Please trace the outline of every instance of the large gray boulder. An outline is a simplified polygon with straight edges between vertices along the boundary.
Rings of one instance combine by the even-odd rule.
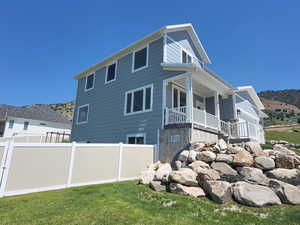
[[[155,174],[155,175],[154,179],[160,181],[164,180],[168,180],[169,174],[171,173],[172,169],[169,163],[163,163],[165,164],[161,164],[157,170]]]
[[[221,151],[222,151],[226,150],[228,146],[227,147],[227,143],[223,140],[225,139],[219,139],[218,142],[219,147]]]
[[[279,197],[268,187],[249,183],[241,181],[236,183],[234,183],[232,188],[234,199],[241,204],[243,204],[249,206],[258,207],[262,207],[268,205],[280,205],[281,203]]]
[[[213,201],[217,203],[224,203],[232,200],[231,184],[225,181],[205,181],[202,186],[207,194],[208,194]]]
[[[147,169],[141,172],[139,176],[139,180],[138,178],[140,184],[148,184],[154,179],[155,173],[154,169],[152,168],[147,168]]]
[[[150,188],[154,190],[155,191],[159,192],[164,191],[166,191],[166,186],[164,185],[159,181],[151,181],[149,184]]]
[[[269,157],[261,156],[260,157],[256,157],[254,160],[254,166],[260,169],[265,170],[270,170],[275,168],[275,163],[273,159]]]
[[[171,182],[179,183],[188,186],[198,186],[197,177],[197,173],[192,170],[193,169],[187,168],[182,168],[177,171],[172,171],[169,176]]]
[[[212,169],[213,169],[219,172],[221,179],[224,180],[231,182],[233,182],[237,180],[237,178],[238,174],[236,170],[235,170],[227,164],[223,162],[215,162],[211,164]]]
[[[189,187],[176,183],[171,183],[169,187],[170,191],[170,192],[183,195],[194,197],[201,197],[205,196],[205,193],[201,187]]]
[[[245,149],[251,153],[252,155],[256,157],[261,156],[266,156],[268,155],[264,152],[263,151],[260,144],[258,142],[254,142],[254,141],[252,142],[247,142],[245,145]]]
[[[206,163],[202,161],[198,160],[190,164],[189,165],[188,167],[195,171],[197,167],[209,169],[211,167]]]
[[[189,153],[187,160],[188,162],[192,162],[196,161],[197,152],[193,150],[190,150]]]
[[[245,151],[245,149],[239,146],[229,145],[227,151],[225,151],[229,154],[235,154],[242,151]]]
[[[286,147],[280,144],[276,144],[273,146],[273,150],[279,152],[283,154],[296,155],[296,153],[290,150]]]
[[[238,168],[238,171],[244,181],[255,183],[262,185],[268,185],[269,179],[263,174],[262,170],[258,169],[259,168],[247,167],[240,167],[242,168]]]
[[[288,204],[299,205],[300,203],[300,188],[297,187],[293,185],[289,184],[276,180],[270,180],[269,185],[275,192],[281,200],[284,203]]]
[[[196,170],[197,175],[198,173],[197,179],[200,185],[204,183],[202,182],[209,181],[218,180],[220,179],[220,175],[219,175],[218,171],[217,171],[213,169],[209,169],[199,168],[199,166]]]
[[[248,152],[244,150],[239,152],[234,155],[233,164],[237,166],[251,166],[253,163],[253,159],[252,155]]]
[[[218,162],[224,162],[230,164],[232,163],[233,159],[233,155],[229,154],[217,154],[216,157],[215,161]]]
[[[300,185],[300,170],[298,169],[288,169],[279,168],[266,172],[266,175],[271,178],[279,180],[293,185]]]
[[[199,152],[197,155],[197,159],[205,162],[209,163],[215,160],[216,158],[216,154],[210,151],[202,151],[204,152]]]

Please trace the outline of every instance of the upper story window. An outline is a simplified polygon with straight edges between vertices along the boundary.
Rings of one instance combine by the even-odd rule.
[[[128,90],[125,94],[125,104],[124,111],[125,115],[135,114],[138,113],[147,112],[152,110],[152,100],[153,88],[153,84],[129,91]]]
[[[83,105],[78,107],[77,118],[77,124],[81,124],[86,123],[88,122],[89,106],[89,104],[85,104],[87,105]]]
[[[172,104],[173,108],[183,107],[186,106],[186,92],[182,89],[181,88],[173,87]]]
[[[26,121],[25,120],[23,130],[28,130],[29,123],[30,122]]]
[[[181,59],[182,63],[192,63],[192,56],[189,54],[184,50],[182,50],[182,55]]]
[[[87,76],[86,77],[85,91],[88,91],[94,88],[95,74],[94,73]]]
[[[8,128],[13,128],[14,124],[14,120],[9,120],[9,123]]]
[[[115,80],[116,80],[116,73],[117,67],[117,63],[114,63],[108,66],[107,67],[106,74],[106,78],[105,83],[109,83]]]
[[[130,144],[145,144],[146,135],[143,133],[139,134],[133,134],[127,135],[127,143]]]
[[[148,67],[148,46],[134,52],[133,55],[133,59],[132,72],[135,72],[143,69],[147,67]]]

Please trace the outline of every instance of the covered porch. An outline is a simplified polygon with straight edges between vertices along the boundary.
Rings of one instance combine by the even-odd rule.
[[[163,105],[164,109],[164,127],[173,124],[191,124],[212,130],[219,133],[221,132],[226,135],[228,134],[228,126],[227,122],[223,121],[221,117],[221,113],[224,108],[220,107],[220,100],[230,94],[230,89],[220,88],[220,85],[212,83],[212,81],[206,80],[198,73],[187,73],[165,80],[164,83],[163,93],[164,97]],[[229,104],[228,107],[232,107]]]

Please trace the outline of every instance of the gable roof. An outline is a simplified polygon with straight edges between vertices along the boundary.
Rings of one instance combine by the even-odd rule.
[[[110,62],[122,57],[126,55],[145,44],[158,39],[162,37],[165,33],[186,30],[190,36],[201,57],[202,57],[203,62],[207,64],[212,64],[196,33],[191,23],[186,24],[168,25],[161,28],[148,35],[137,41],[125,48],[117,52],[101,61],[85,70],[74,76],[75,79],[80,79],[85,76],[104,66]]]
[[[261,110],[265,109],[263,104],[257,94],[255,90],[252,86],[239,86],[241,87],[237,87],[237,91],[247,91],[250,96],[253,100],[258,109]]]
[[[34,105],[18,107],[9,105],[2,105],[0,103],[0,120],[6,120],[7,117],[11,117],[28,119],[44,121],[60,123],[67,124],[71,124],[71,122],[65,118],[65,117],[51,109],[51,107],[47,105]]]

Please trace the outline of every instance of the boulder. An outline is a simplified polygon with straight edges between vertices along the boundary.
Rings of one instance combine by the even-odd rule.
[[[268,155],[264,152],[263,151],[260,144],[257,142],[247,142],[245,145],[245,149],[255,156],[255,157],[262,156],[266,156]]]
[[[205,162],[209,162],[207,163],[214,161],[216,158],[216,154],[210,151],[202,151],[204,152],[199,152],[197,155],[197,159]]]
[[[178,160],[176,160],[173,165],[176,170],[179,170],[182,166],[182,162]]]
[[[223,140],[225,139],[219,139],[218,142],[219,147],[221,151],[223,151],[227,149],[227,143]]]
[[[196,170],[197,175],[198,173],[197,179],[199,183],[199,184],[203,184],[204,181],[218,180],[220,179],[220,175],[219,174],[216,170],[212,169],[206,169],[198,167]]]
[[[276,144],[273,146],[273,150],[284,154],[295,155],[296,155],[296,153],[290,150],[284,146],[280,144]]]
[[[203,151],[201,150],[205,147],[205,143],[196,143],[195,145],[194,143],[192,149],[196,151]]]
[[[169,163],[163,163],[165,164],[161,164],[157,170],[155,174],[155,175],[154,179],[160,181],[164,180],[168,180],[169,175],[172,170],[172,169]]]
[[[178,160],[182,162],[186,162],[188,158],[189,154],[189,150],[183,150],[180,154],[179,153]]]
[[[141,172],[139,176],[139,180],[138,178],[140,184],[148,184],[153,180],[155,175],[155,171],[151,168],[147,168],[147,169]]]
[[[229,164],[232,163],[233,159],[233,155],[227,154],[217,154],[216,157],[215,161],[220,162],[224,162]]]
[[[234,184],[233,185],[232,189],[233,195],[235,200],[241,204],[243,204],[249,206],[258,207],[262,207],[268,205],[280,205],[281,203],[279,197],[268,187],[249,183],[241,181]]]
[[[275,192],[281,200],[283,203],[296,205],[300,205],[300,188],[297,187],[293,185],[289,184],[276,180],[270,180],[269,185]]]
[[[248,152],[244,150],[239,152],[234,155],[233,164],[237,166],[251,166],[253,163],[253,159],[252,155]]]
[[[265,170],[270,170],[275,168],[275,163],[273,159],[269,157],[261,156],[260,157],[256,157],[254,160],[254,166],[260,169]]]
[[[293,185],[300,185],[300,170],[298,169],[288,169],[279,168],[266,172],[266,175],[270,178],[276,179]]]
[[[197,152],[193,150],[190,150],[189,153],[187,160],[188,162],[192,162],[196,161]]]
[[[223,162],[215,162],[211,164],[212,169],[213,169],[219,172],[219,174],[222,180],[227,180],[225,181],[233,182],[237,180],[238,173],[231,167],[227,164]]]
[[[244,181],[255,183],[262,185],[268,185],[269,179],[263,174],[262,170],[258,169],[259,168],[245,167],[240,167],[242,168],[238,168],[238,171]]]
[[[293,155],[288,155],[284,153],[280,153],[278,154],[277,154],[275,159],[276,167],[279,168],[291,169],[295,168],[294,157]]]
[[[205,181],[203,184],[203,188],[205,191],[214,202],[219,203],[224,203],[232,200],[231,185],[231,184],[225,181]]]
[[[197,161],[192,162],[194,163],[189,164],[189,165],[188,167],[195,171],[195,170],[197,167],[209,169],[210,167],[208,164],[202,161],[197,160]]]
[[[156,161],[158,162],[153,163],[148,166],[149,169],[157,170],[162,163],[160,161]]]
[[[182,184],[188,186],[198,186],[197,177],[197,173],[192,170],[193,169],[187,168],[182,168],[177,171],[172,171],[169,176],[170,180],[174,182]]]
[[[194,197],[201,197],[205,196],[205,193],[201,187],[189,187],[176,183],[171,183],[169,188],[170,190],[170,192],[183,195]]]
[[[149,184],[150,188],[154,190],[155,191],[159,192],[164,191],[166,191],[166,186],[164,185],[159,181],[151,181]]]
[[[230,154],[235,154],[242,151],[245,151],[245,149],[239,146],[237,146],[229,145],[228,150],[227,148],[227,153]]]

